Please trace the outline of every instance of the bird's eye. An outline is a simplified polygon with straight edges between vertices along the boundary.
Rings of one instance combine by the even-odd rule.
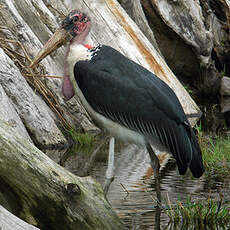
[[[79,17],[78,16],[74,16],[72,20],[74,21],[72,22],[76,22],[79,21]]]
[[[86,18],[85,16],[82,20],[83,22],[87,22],[88,20],[87,16]]]

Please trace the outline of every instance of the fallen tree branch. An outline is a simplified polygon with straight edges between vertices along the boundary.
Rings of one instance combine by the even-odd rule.
[[[12,131],[10,126],[0,120],[0,187],[0,193],[6,187],[9,192],[4,196],[9,203],[8,205],[17,211],[16,215],[27,222],[36,226],[42,229],[60,229],[64,230],[79,229],[125,229],[117,216],[105,199],[100,185],[94,181],[91,177],[81,178],[74,175],[63,168],[54,162],[29,142],[15,134],[15,131]],[[6,197],[9,193],[11,197]]]

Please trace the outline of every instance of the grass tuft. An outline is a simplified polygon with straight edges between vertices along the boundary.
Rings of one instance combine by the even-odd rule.
[[[167,229],[220,229],[220,227],[223,229],[229,229],[230,225],[230,204],[224,204],[222,199],[218,200],[208,199],[208,201],[200,201],[196,203],[191,200],[189,197],[183,205],[180,201],[174,206],[169,202],[167,209],[163,209],[169,218],[169,224]]]
[[[60,163],[60,165],[64,166],[66,161],[71,157],[75,157],[77,155],[83,157],[89,157],[90,154],[93,147],[93,135],[92,137],[89,133],[85,133],[81,132],[80,131],[73,128],[69,129],[66,129],[62,130],[63,134],[67,137],[72,140],[73,144],[72,145],[68,150],[68,151],[63,154],[59,163]]]
[[[198,131],[198,136],[199,142],[201,147],[203,160],[207,175],[220,174],[229,175],[230,173],[230,136],[220,137],[221,136],[214,137],[208,136],[208,137],[203,134],[201,125],[196,127],[197,133]]]
[[[71,138],[74,143],[71,151],[69,152],[81,152],[88,153],[92,148],[93,140],[93,136],[86,132],[81,132],[78,130],[74,130],[76,129],[72,128],[67,130],[67,129],[64,131],[65,135],[66,135]]]

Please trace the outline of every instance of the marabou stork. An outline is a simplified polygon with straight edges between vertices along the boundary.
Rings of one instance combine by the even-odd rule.
[[[108,131],[111,135],[124,141],[133,143],[144,146],[147,148],[151,161],[151,165],[154,171],[156,189],[158,201],[161,202],[159,174],[159,161],[150,144],[155,144],[166,147],[176,160],[179,172],[182,176],[189,167],[194,177],[198,178],[203,174],[204,170],[201,150],[195,135],[188,121],[181,105],[177,97],[173,91],[168,85],[155,75],[140,65],[132,61],[113,48],[108,46],[102,45],[95,47],[83,44],[90,30],[91,24],[89,17],[85,14],[77,10],[73,10],[64,20],[61,26],[38,54],[31,66],[33,66],[63,43],[69,33],[72,37],[67,52],[67,58],[64,73],[64,81],[62,90],[64,97],[68,100],[76,94],[96,125]]]

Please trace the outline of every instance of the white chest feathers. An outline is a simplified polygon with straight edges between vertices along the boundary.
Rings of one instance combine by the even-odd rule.
[[[71,45],[70,48],[67,58],[67,61],[69,65],[73,66],[77,63],[76,62],[83,60],[91,60],[92,56],[92,55],[89,51],[89,49],[82,45],[78,44],[74,45]]]

